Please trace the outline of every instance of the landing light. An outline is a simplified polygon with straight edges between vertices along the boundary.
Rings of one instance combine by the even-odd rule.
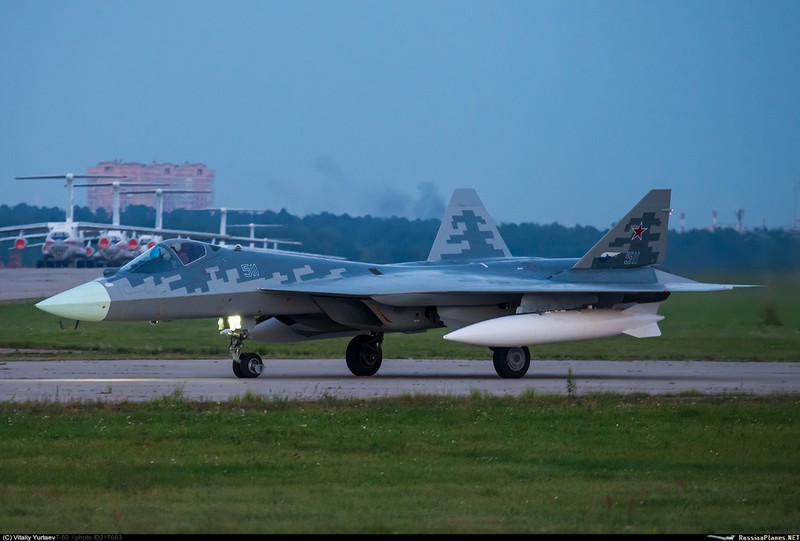
[[[241,316],[230,316],[219,318],[218,322],[218,326],[220,331],[225,330],[235,331],[241,328]]]

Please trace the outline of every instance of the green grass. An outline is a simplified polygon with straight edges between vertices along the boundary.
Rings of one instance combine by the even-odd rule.
[[[375,400],[274,401],[249,395],[227,403],[189,403],[178,394],[145,404],[0,404],[0,521],[3,531],[49,533],[663,533],[793,532],[800,514],[800,466],[796,458],[800,432],[800,400],[795,396],[625,396],[488,398],[410,397]]]
[[[718,292],[674,294],[661,305],[660,313],[666,317],[661,323],[662,337],[639,339],[624,336],[587,341],[533,346],[531,350],[534,359],[656,359],[797,361],[800,350],[800,275],[731,280],[740,283],[767,283],[769,287]],[[188,320],[152,324],[147,323],[83,322],[75,329],[73,321],[62,321],[35,308],[32,302],[0,304],[0,348],[78,350],[74,355],[60,350],[57,358],[102,358],[126,356],[167,358],[222,357],[227,355],[228,340],[218,334],[216,319]],[[383,345],[386,358],[450,358],[485,359],[490,356],[487,348],[448,342],[441,338],[446,331],[439,329],[419,334],[388,334]],[[247,348],[257,351],[267,358],[343,358],[348,339],[334,339],[284,344],[247,343]],[[4,355],[5,359],[25,356],[13,353]],[[39,359],[47,354],[35,353]]]

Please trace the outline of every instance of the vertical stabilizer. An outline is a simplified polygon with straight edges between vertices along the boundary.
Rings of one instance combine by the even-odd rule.
[[[670,205],[671,189],[653,189],[590,250],[576,264],[573,269],[603,269],[639,267],[663,262],[665,257],[669,217],[671,212]]]
[[[493,220],[484,207],[474,189],[455,189],[428,257],[428,261],[433,261],[453,259],[474,259],[498,257],[509,257],[510,253]]]

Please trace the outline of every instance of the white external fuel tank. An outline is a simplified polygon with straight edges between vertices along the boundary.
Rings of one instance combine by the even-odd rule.
[[[539,313],[518,314],[491,319],[472,324],[444,335],[445,339],[469,344],[493,347],[510,347],[599,338],[626,334],[637,337],[653,337],[661,334],[658,324],[664,317],[657,314],[659,303],[635,304],[623,310],[611,309],[592,309]]]

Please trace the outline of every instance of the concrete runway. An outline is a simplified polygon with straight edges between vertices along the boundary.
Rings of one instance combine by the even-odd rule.
[[[600,392],[663,394],[695,392],[706,394],[740,393],[755,394],[778,393],[800,393],[800,363],[661,361],[533,361],[528,375],[515,381],[498,377],[490,361],[385,359],[380,372],[373,377],[356,377],[349,372],[343,359],[265,359],[265,371],[260,378],[243,380],[234,377],[229,359],[204,359],[200,360],[0,361],[0,401],[148,401],[179,391],[186,399],[222,401],[247,393],[284,399],[319,399],[327,396],[375,398],[405,395],[441,395],[462,396],[474,393],[502,396],[516,396],[525,393],[566,395],[569,370],[577,395]],[[0,269],[0,301],[44,298],[100,276],[103,269]]]
[[[101,277],[104,269],[100,268],[83,269],[63,268],[58,269],[38,268],[0,268],[0,302],[21,300],[40,299],[57,294],[70,288],[92,280]]]
[[[238,379],[233,375],[230,360],[8,361],[0,364],[0,401],[148,401],[179,391],[184,398],[193,400],[222,401],[247,393],[274,398],[290,399],[353,398],[376,398],[406,395],[434,395],[465,396],[475,393],[497,396],[517,396],[524,393],[566,395],[570,368],[577,395],[601,392],[663,394],[675,394],[692,391],[704,394],[800,393],[800,363],[655,361],[533,361],[527,376],[515,380],[503,379],[496,375],[490,361],[386,359],[377,375],[369,377],[354,377],[341,359],[266,360],[264,373],[256,379]]]

